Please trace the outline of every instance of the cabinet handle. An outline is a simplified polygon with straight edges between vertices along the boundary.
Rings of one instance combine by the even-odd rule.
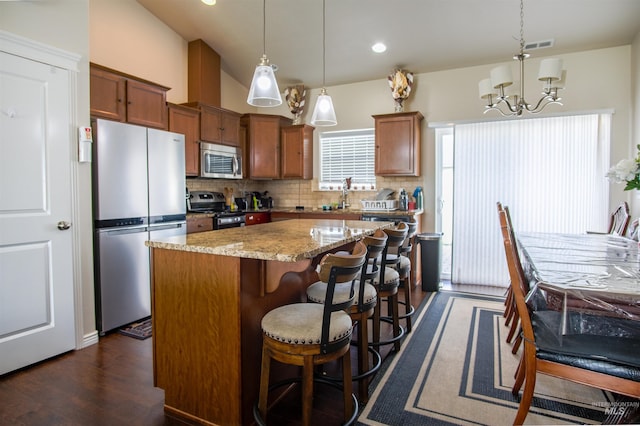
[[[123,99],[119,98],[118,97],[117,102],[121,103],[123,101],[121,100]]]

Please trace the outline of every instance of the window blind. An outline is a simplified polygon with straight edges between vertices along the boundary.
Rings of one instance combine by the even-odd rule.
[[[325,132],[320,135],[320,189],[331,189],[342,188],[343,178],[352,177],[351,184],[353,189],[375,189],[375,141],[373,129],[351,131]]]
[[[508,286],[508,277],[496,208],[497,200],[510,207],[515,231],[571,233],[602,230],[608,223],[608,205],[609,183],[605,177],[609,164],[610,126],[611,114],[592,114],[586,115],[514,120],[457,125],[454,130],[454,173],[452,283]]]

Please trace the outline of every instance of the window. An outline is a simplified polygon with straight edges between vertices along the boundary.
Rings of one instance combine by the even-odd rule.
[[[351,176],[351,190],[375,190],[375,146],[374,129],[362,129],[362,130],[328,132],[321,133],[319,137],[320,151],[320,166],[319,189],[328,190],[342,188],[343,179]]]

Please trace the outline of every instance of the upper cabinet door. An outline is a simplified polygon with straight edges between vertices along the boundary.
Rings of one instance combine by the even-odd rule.
[[[167,128],[166,88],[128,79],[127,82],[127,122],[144,126],[165,129]]]
[[[287,126],[281,129],[281,178],[287,178],[310,179],[313,177],[313,137],[314,127],[304,124],[299,125]]]
[[[407,112],[373,116],[375,121],[375,174],[383,176],[420,176],[421,121],[423,117],[420,112]]]
[[[200,168],[200,147],[199,143],[200,135],[200,114],[198,110],[180,105],[168,104],[168,123],[170,131],[185,135],[185,170],[186,176],[199,176]]]
[[[289,124],[291,120],[275,115],[253,114],[245,114],[242,118],[242,125],[246,127],[248,159],[249,170],[248,171],[248,177],[256,179],[280,179],[280,127]]]
[[[90,107],[92,116],[118,121],[125,121],[126,117],[126,78],[91,66],[90,71]]]

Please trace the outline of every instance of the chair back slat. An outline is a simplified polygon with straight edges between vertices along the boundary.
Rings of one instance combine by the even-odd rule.
[[[363,242],[367,248],[366,260],[362,267],[360,276],[359,289],[358,306],[365,311],[366,308],[364,302],[365,293],[364,289],[367,282],[371,282],[375,277],[379,270],[379,266],[377,261],[386,246],[387,240],[388,238],[386,233],[381,230],[377,230],[372,236],[366,236],[363,240]]]
[[[324,306],[321,339],[320,345],[322,353],[327,353],[332,351],[332,347],[329,343],[329,335],[331,319],[331,313],[339,311],[343,311],[350,307],[354,302],[355,298],[355,293],[354,286],[364,264],[367,252],[367,248],[362,241],[358,241],[350,254],[337,254],[331,253],[326,255],[322,260],[320,264],[320,276],[326,276],[327,287]],[[350,297],[347,301],[334,302],[335,287],[337,283],[343,283],[350,282]],[[341,342],[334,342],[337,346]]]

